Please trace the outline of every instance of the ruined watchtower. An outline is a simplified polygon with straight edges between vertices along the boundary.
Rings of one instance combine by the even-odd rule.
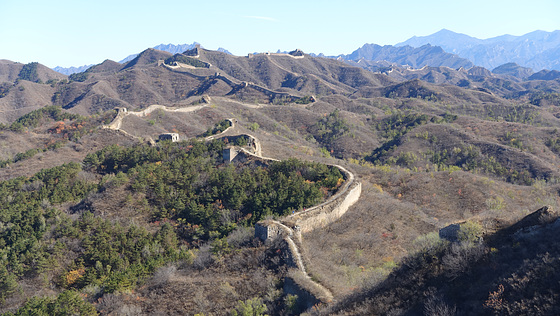
[[[170,140],[173,142],[178,142],[179,140],[179,134],[177,133],[165,133],[159,135],[159,141],[163,141]]]
[[[270,220],[264,220],[255,224],[255,237],[259,238],[260,239],[264,242],[274,239],[282,234],[282,231],[279,225]]]

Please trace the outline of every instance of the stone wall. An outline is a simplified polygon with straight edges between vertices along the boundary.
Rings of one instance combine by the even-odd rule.
[[[301,233],[309,232],[317,228],[321,228],[337,220],[346,213],[350,206],[357,202],[361,194],[361,183],[355,180],[353,174],[341,166],[334,165],[344,174],[345,182],[343,186],[335,195],[325,202],[319,205],[283,218],[280,222],[291,229],[295,229]],[[264,161],[269,161],[273,159],[256,156],[251,153],[244,151],[245,153],[254,157],[254,159],[260,159]],[[265,234],[257,235],[257,229],[254,236],[259,238],[265,242],[269,237],[265,237]],[[265,224],[264,221],[256,225],[266,225],[266,226],[275,225],[276,221],[269,221]]]
[[[338,168],[343,173],[345,180],[343,187],[339,188],[338,192],[326,202],[301,212],[285,217],[281,221],[269,220],[261,221],[255,225],[255,236],[265,242],[278,238],[283,238],[287,245],[288,263],[297,272],[290,277],[285,278],[285,282],[290,285],[285,289],[285,293],[293,293],[300,296],[299,303],[307,304],[306,309],[318,302],[329,302],[333,301],[333,295],[327,288],[316,282],[308,275],[303,261],[302,254],[299,248],[302,242],[301,237],[303,232],[309,232],[315,229],[323,227],[339,219],[359,198],[361,194],[361,183],[355,180],[354,175],[343,167],[336,165],[331,165]],[[242,152],[264,162],[269,162],[277,159],[266,158],[249,152],[242,148]],[[260,151],[258,140],[251,136],[259,146],[255,146]],[[294,279],[293,275],[301,275]]]
[[[300,215],[296,214],[291,218],[286,218],[285,224],[290,224],[287,226],[298,227],[302,233],[306,233],[318,228],[321,228],[337,220],[344,215],[351,205],[357,202],[361,194],[361,183],[355,182],[347,189],[346,193],[327,203],[316,207],[312,210],[304,213]]]
[[[361,183],[356,181],[352,173],[340,166],[334,165],[343,173],[345,180],[343,187],[339,189],[337,193],[327,201],[319,205],[297,213],[293,215],[286,216],[281,222],[290,227],[297,227],[303,233],[309,232],[317,228],[323,227],[335,221],[345,214],[349,207],[356,202],[361,194]]]

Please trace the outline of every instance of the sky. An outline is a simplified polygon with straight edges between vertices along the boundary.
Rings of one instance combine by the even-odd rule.
[[[225,48],[236,56],[254,52],[301,49],[306,53],[323,53],[327,55],[349,54],[366,43],[393,45],[414,36],[427,36],[444,28],[482,39],[506,34],[521,35],[537,30],[551,31],[560,30],[560,1],[556,0],[471,0],[467,1],[431,0],[375,0],[313,1],[297,0],[270,1],[218,0],[193,1],[95,0],[0,0],[0,58],[25,63],[36,61],[50,67],[61,66],[66,67],[100,63],[106,59],[118,61],[129,55],[160,44],[181,44],[197,42],[207,49]]]

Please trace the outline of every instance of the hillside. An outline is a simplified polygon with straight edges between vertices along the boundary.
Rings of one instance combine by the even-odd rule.
[[[497,67],[492,70],[492,73],[497,74],[510,76],[521,79],[523,80],[528,78],[534,73],[532,69],[520,66],[515,63],[507,63]]]
[[[368,61],[386,61],[403,65],[407,65],[413,68],[421,68],[425,66],[436,67],[444,66],[456,69],[462,67],[468,69],[474,65],[470,61],[459,57],[459,56],[444,52],[440,47],[428,45],[429,44],[416,48],[409,46],[393,46],[389,45],[381,46],[373,44],[366,44],[350,54],[338,56],[346,60],[353,61],[365,60]]]
[[[518,314],[522,310],[556,314],[552,284],[542,279],[539,271],[549,271],[550,281],[556,280],[555,222],[523,217],[547,204],[557,210],[560,157],[560,84],[552,71],[530,74],[511,64],[494,73],[483,67],[453,68],[442,66],[411,69],[386,61],[359,61],[360,68],[340,60],[310,56],[299,50],[285,53],[238,56],[196,47],[176,54],[149,48],[125,64],[107,60],[83,72],[53,80],[36,64],[38,81],[18,78],[24,65],[3,61],[0,124],[0,205],[3,214],[0,230],[0,312],[24,315],[26,311],[54,313],[67,306],[84,314],[115,314],[228,315],[253,309],[273,315],[324,314],[431,314],[434,309],[456,310],[458,314]],[[277,224],[285,234],[263,241],[253,227],[263,219]],[[445,241],[438,235],[460,227],[476,231],[468,243]],[[180,142],[159,141],[160,134],[177,133]],[[347,204],[343,198],[350,188],[357,191],[356,201]],[[489,299],[494,292],[503,299],[501,306]]]
[[[404,260],[404,264],[384,281],[350,297],[337,305],[313,314],[332,315],[356,315],[393,313],[411,315],[493,315],[497,314],[510,315],[528,314],[553,315],[559,312],[555,299],[555,288],[559,278],[557,267],[559,253],[557,247],[557,236],[553,232],[558,226],[558,213],[548,206],[528,215],[512,225],[493,232],[484,232],[484,241],[475,241],[477,237],[485,231],[482,227],[468,222],[461,225],[459,229],[459,240],[449,241],[434,234],[418,239],[416,253]]]
[[[172,54],[181,53],[188,50],[192,49],[196,47],[201,44],[194,42],[191,44],[183,44],[179,45],[167,44],[160,44],[156,46],[153,47],[153,49],[164,51]],[[132,60],[137,57],[138,54],[132,54],[119,61],[119,63],[124,64]]]
[[[13,82],[17,80],[25,80],[35,82],[42,82],[46,83],[50,80],[61,80],[66,78],[66,76],[54,71],[43,65],[36,63],[23,64],[6,60],[0,60],[0,82]]]
[[[428,83],[440,85],[453,85],[467,90],[491,93],[506,99],[519,99],[536,104],[543,97],[547,98],[552,97],[560,90],[559,82],[556,77],[556,71],[543,70],[535,74],[531,69],[519,66],[513,63],[501,65],[492,71],[482,67],[474,66],[468,69],[461,68],[455,69],[447,67],[433,67],[425,66],[419,69],[413,69],[384,61],[374,62],[363,60],[357,62],[346,61],[351,65],[366,69],[375,73],[384,74],[396,81],[403,82],[418,79]]]

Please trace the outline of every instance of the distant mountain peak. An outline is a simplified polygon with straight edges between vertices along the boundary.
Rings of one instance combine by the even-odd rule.
[[[173,44],[160,44],[156,46],[152,48],[155,49],[162,51],[168,52],[172,54],[182,53],[189,50],[201,45],[201,44],[197,42],[193,42],[192,44],[181,44],[177,45]],[[119,62],[123,64],[132,60],[138,56],[138,54],[133,54],[128,56]]]
[[[59,66],[52,68],[53,70],[65,75],[70,75],[76,73],[82,72],[93,66],[93,64],[88,64],[90,65],[84,65],[76,67],[61,67]]]
[[[159,60],[167,58],[173,55],[168,52],[160,50],[153,48],[148,48],[139,54],[133,59],[127,63],[122,69],[129,68],[138,65],[145,65],[155,63]]]
[[[486,39],[480,39],[464,34],[454,32],[446,29],[443,29],[433,34],[425,36],[414,36],[403,42],[396,44],[396,46],[405,46],[420,47],[426,44],[429,44],[442,47],[447,52],[456,54],[471,61],[476,65],[491,69],[510,62],[514,62],[521,66],[531,68],[536,70],[547,69],[553,69],[560,70],[560,65],[558,61],[560,58],[560,30],[549,32],[538,30],[520,36],[508,35],[508,34]]]
[[[446,52],[440,47],[427,44],[420,46],[422,47],[398,46],[400,47],[388,45],[382,46],[375,44],[365,44],[361,47],[348,55],[340,55],[339,57],[346,60],[357,61],[361,59],[372,61],[386,61],[403,65],[409,65],[413,68],[421,68],[425,66],[437,67],[444,66],[456,69],[461,67],[466,68],[474,66],[470,61],[460,58],[457,56]]]
[[[460,34],[455,32],[454,32],[445,28],[442,29],[435,33],[433,34]]]

